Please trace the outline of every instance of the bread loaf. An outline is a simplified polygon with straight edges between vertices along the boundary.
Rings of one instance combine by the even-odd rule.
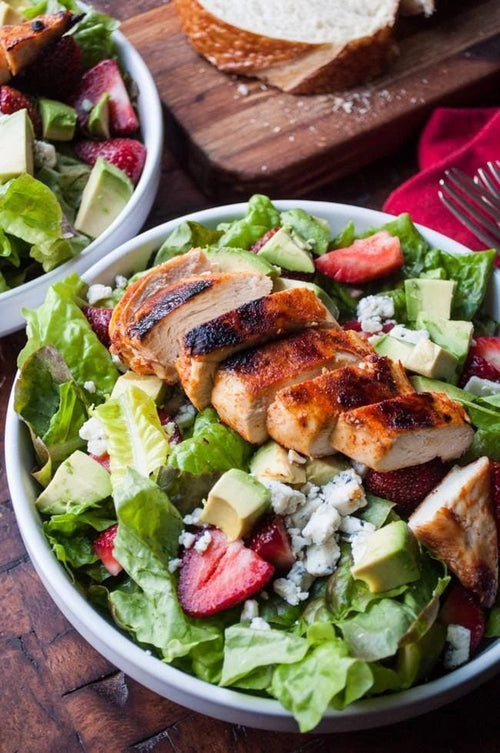
[[[182,27],[195,49],[222,71],[256,77],[287,92],[298,94],[323,93],[350,88],[366,81],[382,72],[396,55],[392,34],[400,0],[174,0]]]

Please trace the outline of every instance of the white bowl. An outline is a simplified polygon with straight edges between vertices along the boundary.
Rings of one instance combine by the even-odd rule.
[[[27,550],[44,585],[65,616],[90,644],[116,666],[145,686],[165,697],[196,711],[233,723],[277,731],[297,731],[297,725],[292,716],[275,700],[250,696],[238,691],[212,685],[180,671],[149,655],[115,627],[113,623],[102,618],[80,594],[52,553],[42,531],[40,518],[34,504],[38,492],[29,472],[34,463],[29,437],[14,411],[12,393],[7,414],[5,445],[7,476],[17,521]],[[335,732],[364,729],[389,724],[427,712],[464,694],[494,674],[500,666],[500,640],[496,640],[470,662],[443,677],[403,692],[358,702],[342,711],[329,710],[314,732]],[[152,229],[126,243],[93,266],[83,277],[89,282],[112,283],[116,274],[128,274],[143,267],[151,254],[182,220],[191,219],[213,226],[218,222],[240,216],[247,207],[244,203],[194,213]],[[383,213],[345,205],[306,201],[276,201],[276,205],[282,209],[300,206],[306,210],[329,221],[334,233],[352,219],[360,232],[392,219]],[[420,230],[433,246],[449,251],[468,252],[463,246],[437,233],[418,226]],[[491,313],[500,319],[500,275],[496,275],[489,302]]]
[[[163,121],[161,101],[152,76],[141,56],[120,32],[114,32],[113,36],[119,53],[120,61],[136,83],[138,90],[137,106],[143,139],[147,149],[147,156],[142,174],[131,198],[121,213],[105,231],[85,248],[80,254],[51,271],[13,289],[0,294],[0,338],[25,326],[25,322],[21,314],[21,308],[36,308],[43,302],[48,286],[74,272],[81,274],[110,251],[134,236],[142,227],[154,202],[161,174],[161,159],[163,144]]]

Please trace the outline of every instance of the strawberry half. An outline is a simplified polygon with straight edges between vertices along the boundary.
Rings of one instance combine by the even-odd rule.
[[[206,550],[200,553],[194,546],[184,551],[178,585],[178,593],[180,604],[185,612],[194,617],[205,617],[230,608],[244,601],[259,592],[271,578],[275,568],[238,540],[230,542],[219,529],[210,529],[211,541]]]
[[[70,97],[69,102],[77,111],[79,127],[85,130],[91,108],[96,105],[105,93],[109,93],[109,110],[111,133],[118,135],[128,135],[138,130],[139,123],[116,61],[111,59],[105,59],[83,74],[77,92]]]
[[[394,471],[380,472],[369,468],[364,477],[365,486],[372,493],[396,503],[398,513],[405,516],[410,515],[416,507],[440,482],[449,470],[449,466],[442,462],[438,457],[425,463],[400,469]]]
[[[23,109],[26,109],[32,122],[34,131],[37,137],[41,134],[42,128],[41,117],[35,100],[28,95],[13,87],[2,85],[0,88],[0,112],[7,115]]]
[[[23,81],[30,90],[59,100],[68,98],[77,88],[83,75],[83,70],[81,49],[72,35],[65,35],[45,50],[36,58],[36,62],[27,67],[23,74]]]
[[[401,267],[404,263],[404,259],[399,238],[393,236],[384,229],[370,236],[355,240],[351,246],[331,251],[315,259],[316,269],[323,274],[340,282],[354,284],[360,284],[389,275]]]
[[[109,333],[109,325],[113,310],[109,308],[89,306],[83,306],[82,311],[101,343],[108,349],[111,343]]]
[[[86,163],[93,165],[100,156],[122,170],[126,173],[134,185],[136,185],[142,173],[146,157],[146,147],[140,141],[129,138],[115,138],[102,141],[96,141],[86,140],[77,142],[74,146],[75,153]]]
[[[93,551],[100,559],[105,568],[114,576],[118,575],[123,569],[119,562],[113,557],[113,548],[118,526],[116,523],[114,525],[101,532],[93,542]]]
[[[266,561],[271,563],[281,573],[287,572],[291,568],[295,561],[295,557],[292,551],[290,542],[283,517],[279,515],[271,515],[264,516],[260,519],[254,532],[249,542],[248,546]]]
[[[472,376],[493,381],[500,382],[500,337],[488,336],[479,336],[474,339],[474,342],[469,351],[468,357],[461,375],[459,385],[464,387]]]
[[[439,614],[439,620],[446,625],[454,624],[463,626],[470,630],[471,634],[471,640],[470,651],[471,655],[477,650],[483,638],[485,630],[485,617],[483,612],[476,602],[472,594],[459,583],[453,583],[447,592]]]

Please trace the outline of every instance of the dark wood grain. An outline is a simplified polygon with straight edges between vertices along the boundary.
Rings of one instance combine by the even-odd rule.
[[[70,625],[52,601],[32,567],[20,537],[7,488],[3,458],[4,424],[6,408],[18,353],[24,342],[23,332],[0,340],[0,753],[331,753],[497,753],[500,739],[500,717],[497,709],[500,692],[500,677],[493,679],[457,702],[416,719],[376,730],[330,735],[300,735],[263,732],[210,719],[159,696],[138,684],[99,655]],[[309,197],[380,208],[390,191],[416,170],[415,143],[413,136],[389,158],[384,158],[309,193]],[[185,168],[186,142],[165,108],[167,131],[160,190],[146,226],[213,204]],[[166,12],[161,0],[96,1],[94,5],[123,19],[140,14],[142,21],[159,9]],[[145,46],[141,51],[154,73],[161,69],[162,45]],[[289,193],[284,182],[279,193],[284,198]],[[163,97],[163,76],[157,80]],[[236,192],[227,198],[241,199]],[[133,29],[132,21],[124,29]]]

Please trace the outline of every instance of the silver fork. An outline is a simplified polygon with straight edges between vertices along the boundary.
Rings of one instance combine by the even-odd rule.
[[[454,216],[477,237],[489,247],[500,249],[500,162],[489,162],[483,167],[479,168],[473,179],[457,168],[452,168],[445,171],[445,177],[440,180],[438,194],[441,201]]]

